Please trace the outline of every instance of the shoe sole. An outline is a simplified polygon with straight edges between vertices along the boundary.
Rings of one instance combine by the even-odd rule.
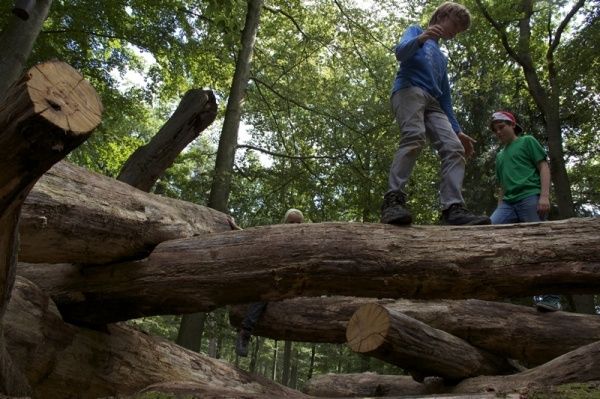
[[[555,312],[561,310],[551,305],[548,305],[540,303],[538,304],[536,304],[536,309],[541,312]]]
[[[482,220],[478,220],[467,223],[466,225],[491,225],[491,220],[489,218]]]
[[[403,216],[405,217],[400,217],[389,219],[391,220],[385,221],[381,220],[381,223],[387,224],[398,225],[410,225],[412,222],[412,217],[408,216]]]
[[[450,223],[447,222],[442,220],[440,224],[442,225],[453,226],[465,226],[484,225],[491,225],[491,221],[489,218],[486,220],[476,220],[465,223],[460,224]]]

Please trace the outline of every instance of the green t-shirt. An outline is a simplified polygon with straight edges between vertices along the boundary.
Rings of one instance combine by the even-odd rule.
[[[503,199],[508,202],[515,202],[532,195],[540,194],[541,190],[541,186],[538,165],[540,161],[546,160],[546,155],[545,151],[539,142],[533,136],[525,135],[518,137],[512,142],[503,148],[496,156],[496,176],[504,191],[504,195]]]

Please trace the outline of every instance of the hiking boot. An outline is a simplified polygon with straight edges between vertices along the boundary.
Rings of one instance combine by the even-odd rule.
[[[460,204],[452,204],[450,207],[442,211],[442,215],[441,218],[442,224],[453,225],[488,225],[492,223],[489,217],[481,215],[476,215],[469,211],[464,205]]]
[[[381,223],[400,225],[409,225],[412,221],[412,217],[409,211],[405,207],[406,200],[405,199],[405,194],[400,191],[391,191],[385,194],[381,210]]]
[[[249,345],[251,335],[247,330],[241,329],[238,333],[235,346],[235,351],[237,355],[241,357],[245,357],[248,355]]]
[[[560,297],[555,295],[542,295],[544,296],[535,297],[536,301],[535,305],[537,310],[541,312],[552,312],[561,310]]]

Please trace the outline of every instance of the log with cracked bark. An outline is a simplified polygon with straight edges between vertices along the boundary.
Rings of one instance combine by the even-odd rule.
[[[117,179],[144,191],[148,192],[167,168],[171,166],[181,151],[215,120],[217,113],[217,105],[214,93],[210,90],[193,89],[186,92],[179,105],[173,114],[156,135],[151,139],[149,143],[137,149],[127,160],[121,170]]]
[[[555,386],[572,383],[582,383],[600,380],[600,341],[584,346],[534,368],[516,374],[503,376],[484,376],[472,378],[463,381],[451,390],[455,393],[486,392],[504,393],[509,392],[515,392],[536,387],[544,387]]]
[[[456,386],[444,386],[442,380],[436,381],[426,380],[425,385],[413,381],[410,385],[416,392],[412,394],[404,394],[397,392],[393,397],[402,399],[406,395],[412,399],[423,398],[465,399],[470,398],[476,399],[491,398],[511,398],[520,399],[525,397],[562,398],[572,397],[567,392],[583,394],[584,398],[589,392],[600,393],[600,383],[597,379],[597,372],[591,373],[589,367],[585,367],[585,361],[591,359],[585,356],[585,350],[578,354],[572,353],[570,360],[564,359],[559,363],[550,363],[546,366],[540,366],[522,373],[504,376],[481,376],[464,380]],[[365,392],[377,392],[388,389],[393,390],[404,385],[410,377],[394,375],[382,375],[366,372],[367,376],[363,374],[335,374],[319,375],[306,382],[304,390],[307,394],[319,397],[363,397]],[[565,386],[572,383],[585,385],[577,388]],[[580,373],[576,369],[577,365],[584,365]],[[579,360],[574,359],[579,356],[585,357]],[[397,380],[403,380],[397,386]],[[566,365],[566,369],[561,368]]]
[[[157,314],[178,314],[209,310],[228,304],[275,300],[299,296],[346,295],[370,297],[443,298],[500,298],[551,292],[560,293],[595,292],[600,282],[600,217],[521,225],[477,226],[473,227],[415,226],[404,228],[381,224],[335,223],[266,226],[199,237],[162,242],[145,260],[93,267],[63,266],[61,273],[45,266],[31,269],[27,275],[51,294],[67,320],[98,324]]]
[[[314,376],[306,382],[302,390],[306,394],[319,397],[328,397],[332,398],[345,397],[372,397],[395,396],[412,396],[444,393],[449,390],[442,384],[428,384],[427,380],[423,383],[416,382],[410,376],[400,375],[382,375],[370,372],[365,373],[343,374],[326,374]]]
[[[264,397],[303,398],[303,394],[268,380],[258,378],[223,361],[189,351],[167,340],[149,335],[124,325],[108,325],[106,331],[91,330],[74,326],[64,322],[51,299],[36,286],[27,280],[18,276],[14,294],[6,314],[6,334],[9,350],[27,376],[33,389],[33,397],[49,399],[90,398],[130,395],[152,384],[174,381],[185,381],[203,386],[208,391],[227,391],[234,397]]]
[[[565,312],[541,313],[531,307],[499,302],[476,300],[438,300],[434,301],[379,299],[348,297],[316,297],[312,298],[297,298],[268,303],[252,334],[273,339],[311,342],[342,343],[346,341],[346,329],[348,320],[359,307],[368,303],[377,303],[468,341],[472,345],[503,356],[525,362],[529,366],[539,365],[579,347],[600,340],[600,316]],[[248,306],[240,305],[231,307],[229,311],[230,323],[239,329]]]
[[[449,381],[456,381],[475,376],[507,374],[514,371],[514,367],[503,358],[477,348],[465,341],[441,330],[434,329],[426,324],[396,311],[375,303],[360,306],[350,319],[346,330],[347,344],[355,352],[374,357],[400,367],[410,372],[417,381],[421,382],[426,376],[437,376]]]
[[[14,283],[18,245],[18,224],[23,201],[41,175],[53,165],[86,140],[101,121],[102,105],[96,92],[79,73],[67,64],[57,61],[50,61],[35,66],[26,72],[21,79],[8,89],[4,101],[0,107],[0,319],[4,313]],[[5,355],[3,338],[0,333],[0,391],[18,395],[28,391],[27,384]]]
[[[188,202],[143,192],[124,183],[66,162],[60,162],[47,172],[34,187],[24,203],[20,228],[21,241],[19,259],[25,262],[96,264],[143,258],[158,244],[163,241],[231,230],[229,216],[215,210]]]

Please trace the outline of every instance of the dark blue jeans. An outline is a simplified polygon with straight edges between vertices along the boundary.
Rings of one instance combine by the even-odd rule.
[[[492,224],[507,224],[511,223],[534,222],[543,221],[537,212],[537,207],[539,199],[539,195],[533,195],[513,203],[502,201],[493,213],[491,217]]]

